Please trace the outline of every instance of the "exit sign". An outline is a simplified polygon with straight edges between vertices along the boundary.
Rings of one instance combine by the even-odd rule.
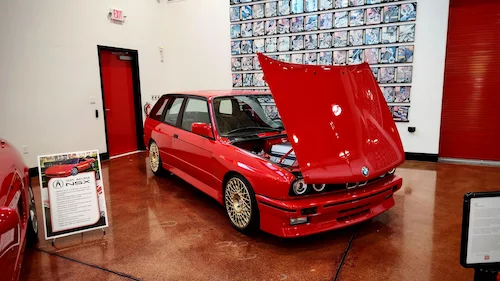
[[[118,9],[111,9],[110,12],[111,16],[111,20],[116,21],[123,22],[124,20],[124,18],[123,11]]]

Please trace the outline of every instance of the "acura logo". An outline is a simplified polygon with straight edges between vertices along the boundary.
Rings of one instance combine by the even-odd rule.
[[[369,173],[369,169],[365,166],[364,165],[361,169],[362,175],[366,177],[368,177]]]
[[[58,189],[62,188],[64,186],[64,182],[61,180],[55,180],[53,183],[53,188]]]

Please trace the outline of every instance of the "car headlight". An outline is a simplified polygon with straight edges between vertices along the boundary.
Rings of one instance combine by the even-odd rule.
[[[292,184],[292,188],[293,192],[297,195],[304,195],[307,191],[308,187],[305,183],[303,179],[298,179]]]
[[[389,175],[391,175],[395,173],[396,169],[397,168],[394,168],[389,171],[388,172]]]
[[[327,184],[314,184],[312,185],[314,190],[317,192],[321,192],[325,189],[326,185]]]

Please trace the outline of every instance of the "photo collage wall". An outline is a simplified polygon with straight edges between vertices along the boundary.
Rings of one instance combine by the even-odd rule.
[[[390,108],[396,121],[407,122],[410,105],[410,97],[413,72],[413,61],[415,34],[415,24],[417,13],[417,4],[413,1],[383,0],[284,0],[274,1],[230,0],[230,18],[232,83],[234,89],[268,90],[268,84],[264,81],[262,71],[256,54],[260,52],[280,61],[302,64],[319,65],[350,65],[368,62]]]

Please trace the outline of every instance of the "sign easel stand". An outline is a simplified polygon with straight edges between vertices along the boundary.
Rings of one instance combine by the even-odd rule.
[[[103,236],[106,235],[106,231],[105,228],[101,228],[102,232],[103,232]],[[53,238],[52,241],[52,246],[56,246],[55,245],[56,238]],[[83,238],[83,231],[81,234],[82,240]]]

